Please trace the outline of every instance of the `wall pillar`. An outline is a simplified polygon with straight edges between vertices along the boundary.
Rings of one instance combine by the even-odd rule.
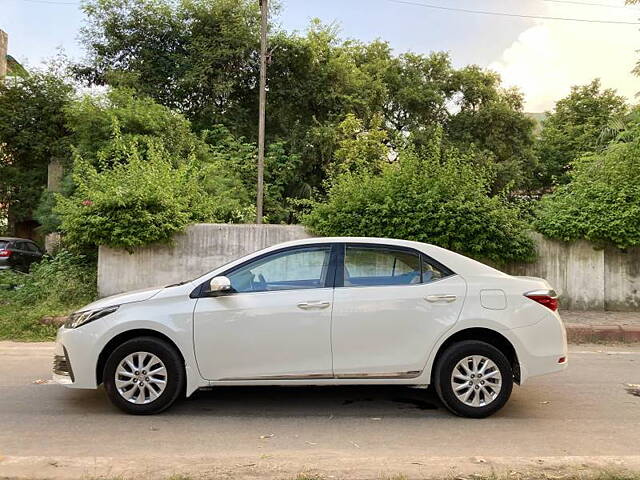
[[[8,34],[0,29],[0,80],[6,76],[7,72],[7,65],[8,43]]]

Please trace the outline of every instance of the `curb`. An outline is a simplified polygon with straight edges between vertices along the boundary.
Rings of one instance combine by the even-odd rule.
[[[565,324],[568,343],[640,343],[640,326],[620,325],[590,325],[570,323]]]

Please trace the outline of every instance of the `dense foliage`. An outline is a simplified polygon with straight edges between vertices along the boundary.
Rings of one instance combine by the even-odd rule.
[[[502,198],[487,196],[491,178],[490,172],[473,166],[466,156],[451,148],[443,148],[438,141],[433,141],[418,154],[405,150],[394,164],[382,164],[380,174],[374,174],[369,170],[342,173],[335,179],[329,191],[327,201],[313,205],[311,212],[304,217],[304,223],[314,232],[321,235],[371,236],[408,239],[435,244],[474,257],[500,263],[516,260],[528,260],[534,257],[533,242],[526,234],[526,227],[519,219],[517,210],[507,205]]]
[[[636,123],[617,141],[612,143],[603,151],[581,157],[572,164],[573,169],[569,175],[570,182],[542,200],[537,228],[547,236],[568,241],[584,238],[600,245],[612,244],[622,248],[640,245],[640,123]]]
[[[47,182],[47,171],[49,162],[53,159],[65,160],[69,158],[69,132],[66,126],[64,111],[71,101],[73,91],[72,87],[58,76],[51,73],[35,73],[25,78],[14,81],[0,82],[0,213],[4,217],[8,217],[9,224],[31,218]]]
[[[182,115],[145,97],[138,96],[130,89],[115,88],[102,95],[86,95],[68,107],[66,113],[67,124],[72,134],[71,139],[75,152],[91,163],[96,164],[99,157],[108,157],[112,155],[110,150],[118,147],[113,141],[113,131],[116,124],[119,132],[119,138],[126,142],[138,141],[141,148],[146,140],[160,143],[175,165],[181,163],[193,154],[199,162],[206,162],[209,147],[192,130],[191,123]]]
[[[60,227],[68,242],[79,245],[106,245],[127,250],[150,243],[170,241],[171,237],[191,223],[215,220],[224,221],[233,213],[225,209],[228,205],[216,205],[214,197],[208,196],[200,184],[200,172],[195,163],[193,157],[175,166],[171,155],[161,143],[151,139],[126,141],[115,128],[111,146],[98,157],[96,166],[78,154],[74,160],[73,178],[76,189],[70,197],[58,195],[55,210],[61,217]]]
[[[88,21],[82,32],[83,41],[91,56],[89,64],[76,66],[77,73],[94,84],[134,87],[138,92],[154,99],[159,103],[187,114],[194,121],[208,126],[228,121],[244,113],[238,105],[246,101],[246,90],[255,90],[255,71],[259,26],[259,9],[256,2],[249,0],[179,0],[100,0],[84,3],[84,8]],[[257,93],[252,103],[257,102]]]
[[[531,175],[526,174],[534,167],[532,123],[523,113],[521,95],[502,89],[497,75],[474,66],[455,69],[446,53],[395,55],[386,41],[365,42],[339,39],[336,28],[313,21],[306,34],[284,32],[273,26],[270,35],[269,85],[267,125],[268,143],[279,142],[283,154],[300,160],[290,182],[280,185],[291,199],[308,198],[311,192],[324,193],[324,184],[337,147],[340,125],[350,113],[369,125],[375,117],[380,117],[390,145],[396,146],[408,137],[418,146],[428,142],[432,132],[442,128],[448,140],[463,150],[472,149],[483,152],[486,162],[497,165],[493,194],[509,184],[511,189],[530,187]],[[83,41],[88,53],[87,63],[76,66],[77,75],[89,83],[128,87],[184,114],[198,131],[208,130],[221,123],[236,137],[255,144],[257,132],[258,20],[258,2],[243,0],[192,1],[138,0],[90,0],[84,7],[89,22],[83,32]],[[287,211],[276,216],[289,221],[295,217],[295,201],[287,201]]]
[[[39,263],[32,266],[30,273],[26,274],[7,271],[0,272],[0,339],[27,340],[48,340],[55,332],[55,326],[43,325],[39,322],[43,316],[64,315],[94,300],[96,296],[96,276],[95,263],[83,256],[62,249],[53,256],[47,256]]]
[[[541,181],[543,186],[548,186],[567,183],[570,179],[569,172],[572,163],[583,154],[596,151],[602,147],[603,133],[614,119],[624,114],[627,108],[624,98],[609,89],[602,89],[599,81],[595,80],[587,85],[573,87],[570,94],[556,103],[554,110],[545,120],[537,146],[537,151],[541,166]]]
[[[75,97],[72,86],[51,74],[35,74],[4,86],[0,96],[1,204],[17,219],[36,215],[44,231],[64,230],[69,241],[94,248],[99,244],[129,248],[167,239],[193,221],[245,222],[253,220],[256,189],[256,140],[259,4],[249,0],[90,0],[83,5],[88,19],[81,36],[87,51],[85,63],[73,65],[76,78],[92,86],[105,86],[106,93]],[[454,67],[447,53],[396,53],[382,40],[367,42],[341,39],[336,28],[313,20],[305,33],[283,31],[273,21],[269,37],[267,144],[265,179],[265,222],[294,223],[307,211],[318,225],[320,213],[348,182],[370,181],[378,188],[394,191],[396,176],[411,170],[412,158],[430,162],[429,182],[448,185],[449,179],[436,178],[454,172],[474,172],[475,199],[513,212],[507,205],[521,204],[570,181],[570,165],[585,153],[602,151],[614,136],[619,143],[620,118],[626,128],[634,123],[622,98],[610,90],[603,90],[598,81],[572,90],[547,117],[539,137],[534,139],[534,123],[523,111],[523,100],[519,91],[502,88],[498,74],[476,66]],[[54,158],[65,161],[67,175],[58,194],[44,193],[47,163]],[[467,245],[464,251],[491,256],[486,246]],[[485,228],[483,216],[470,216],[468,228]],[[442,244],[462,247],[442,236]],[[448,159],[435,163],[433,155]],[[513,257],[527,257],[526,249]],[[537,220],[541,230],[546,217]]]

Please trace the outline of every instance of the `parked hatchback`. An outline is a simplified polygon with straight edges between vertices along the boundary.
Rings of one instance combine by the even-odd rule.
[[[43,253],[36,243],[27,239],[8,237],[0,237],[0,270],[7,269],[13,269],[27,272],[31,264],[41,260]]]
[[[433,385],[445,406],[458,415],[483,418],[499,410],[508,400],[514,382],[521,384],[536,376],[563,370],[568,363],[565,331],[557,310],[556,294],[544,279],[511,276],[443,248],[417,242],[371,238],[316,238],[284,243],[243,257],[189,282],[104,298],[74,313],[57,334],[53,377],[57,382],[73,388],[94,388],[103,383],[112,402],[127,413],[142,414],[161,412],[182,395],[189,396],[199,388],[238,385]]]

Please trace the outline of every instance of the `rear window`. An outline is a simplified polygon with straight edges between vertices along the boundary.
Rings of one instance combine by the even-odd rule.
[[[0,241],[0,249],[5,249],[7,247],[8,243],[9,242],[4,241]]]

